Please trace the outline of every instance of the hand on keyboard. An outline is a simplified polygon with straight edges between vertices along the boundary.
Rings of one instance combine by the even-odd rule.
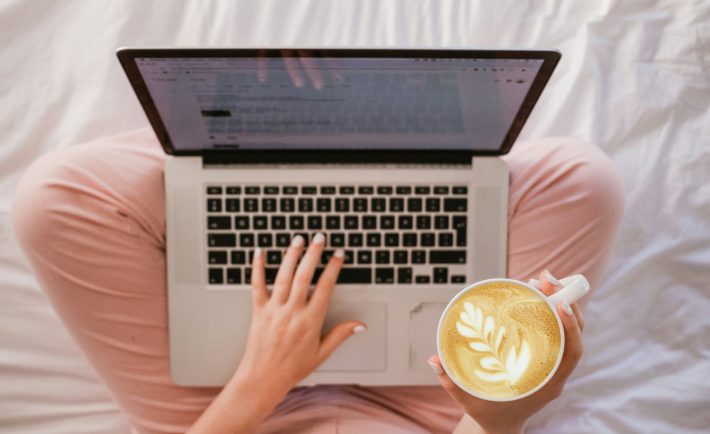
[[[265,253],[259,249],[255,251],[252,267],[251,281],[253,308],[252,320],[244,356],[235,375],[258,381],[264,387],[270,388],[276,393],[285,393],[318,367],[335,349],[351,335],[365,329],[365,324],[355,320],[343,322],[335,326],[321,339],[321,331],[326,313],[339,272],[344,261],[344,251],[338,248],[331,256],[325,268],[320,275],[310,298],[309,291],[316,267],[320,264],[326,238],[320,233],[313,237],[303,258],[299,261],[304,248],[304,239],[300,236],[295,236],[285,254],[277,273],[271,294],[267,290],[265,270]]]

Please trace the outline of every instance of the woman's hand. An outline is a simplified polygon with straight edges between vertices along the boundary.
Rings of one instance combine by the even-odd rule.
[[[264,253],[257,248],[254,255],[251,275],[252,297],[252,318],[245,351],[239,366],[231,380],[191,429],[190,434],[214,432],[249,433],[256,429],[259,425],[294,386],[314,370],[342,343],[352,334],[365,330],[365,325],[358,321],[346,321],[335,326],[322,338],[321,331],[334,286],[344,259],[344,251],[336,250],[320,276],[310,298],[309,289],[317,266],[320,262],[325,240],[323,234],[317,234],[299,263],[304,245],[304,238],[296,235],[287,251],[277,274],[271,295],[267,290],[264,267]]]
[[[559,368],[547,384],[535,393],[519,400],[503,402],[495,402],[483,400],[470,395],[458,387],[443,370],[440,359],[436,356],[430,357],[429,362],[433,369],[439,376],[440,382],[444,388],[464,409],[470,418],[464,417],[455,432],[498,434],[521,434],[528,419],[550,402],[561,395],[565,383],[574,370],[583,353],[582,332],[584,325],[583,315],[577,304],[567,305],[561,304],[557,307],[565,330],[565,349]],[[545,295],[550,295],[560,288],[560,283],[547,270],[540,274],[540,281],[531,281],[532,285],[538,287]]]
[[[300,236],[296,236],[288,250],[278,271],[271,295],[267,291],[264,270],[264,255],[255,251],[251,276],[253,309],[251,325],[244,355],[236,375],[259,378],[261,382],[284,394],[314,370],[346,339],[354,333],[364,330],[364,324],[355,320],[337,324],[321,339],[321,330],[336,280],[344,259],[343,249],[336,250],[321,275],[309,300],[308,293],[315,270],[320,262],[325,240],[323,234],[317,234],[297,267],[303,249],[304,239]]]

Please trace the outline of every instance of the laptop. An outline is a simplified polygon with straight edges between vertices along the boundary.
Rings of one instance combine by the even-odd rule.
[[[438,383],[425,360],[436,351],[436,322],[447,303],[461,288],[481,279],[506,276],[507,214],[509,172],[500,157],[510,150],[561,56],[558,52],[522,50],[279,48],[261,49],[120,49],[116,53],[165,152],[171,156],[165,167],[167,275],[171,375],[177,384],[189,386],[221,386],[229,380],[241,359],[250,323],[250,260],[257,245],[266,252],[267,280],[272,280],[293,235],[302,234],[307,241],[320,231],[326,236],[323,266],[336,248],[344,248],[346,255],[323,330],[341,321],[358,318],[367,324],[367,330],[351,337],[301,385],[344,383],[367,385],[422,385]]]

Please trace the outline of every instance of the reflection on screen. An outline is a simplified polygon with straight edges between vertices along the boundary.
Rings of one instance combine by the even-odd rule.
[[[137,65],[176,150],[212,149],[402,149],[495,150],[499,148],[543,61],[532,59],[320,58],[137,58]]]

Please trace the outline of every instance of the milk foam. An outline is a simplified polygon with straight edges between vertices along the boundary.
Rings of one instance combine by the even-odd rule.
[[[533,389],[545,380],[556,364],[560,346],[560,332],[556,317],[547,304],[540,296],[524,287],[509,283],[498,282],[476,287],[459,298],[449,311],[444,321],[440,337],[447,368],[457,380],[479,394],[495,397],[514,397]]]

